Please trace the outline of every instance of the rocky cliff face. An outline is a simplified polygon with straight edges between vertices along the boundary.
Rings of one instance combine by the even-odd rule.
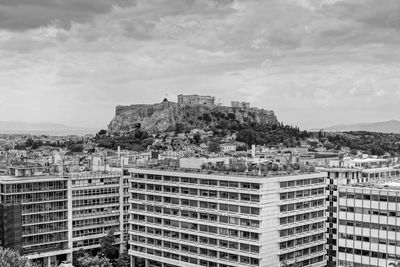
[[[186,106],[180,107],[177,103],[166,101],[161,103],[150,105],[117,106],[115,116],[108,126],[109,133],[114,134],[122,134],[133,131],[138,128],[151,133],[158,132],[173,131],[176,124],[181,123],[188,129],[200,128],[201,129],[211,126],[219,125],[223,121],[228,125],[234,121],[241,123],[247,123],[256,122],[262,124],[277,124],[279,123],[273,111],[255,108],[243,109],[219,106],[212,107],[200,106]]]

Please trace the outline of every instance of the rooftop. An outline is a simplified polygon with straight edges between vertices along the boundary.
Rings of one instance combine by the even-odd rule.
[[[185,168],[168,166],[152,165],[134,164],[136,165],[129,165],[124,167],[129,168],[151,170],[186,173],[211,175],[228,176],[243,177],[256,178],[270,178],[280,176],[291,176],[313,174],[323,173],[322,172],[316,171],[298,171],[300,170],[290,172],[282,171],[278,171],[274,172],[270,171],[269,172],[249,171],[234,171],[232,170],[228,171],[218,170],[196,169]]]
[[[329,172],[327,171],[338,172],[359,172],[363,170],[364,170],[364,168],[358,167],[342,167],[326,166],[327,167],[321,166],[317,166],[316,169],[320,171],[324,171]]]
[[[68,179],[64,177],[56,175],[42,175],[40,176],[18,176],[20,177],[12,176],[0,176],[0,183],[14,184],[17,183],[26,183],[41,182],[45,182],[59,180],[59,181]]]
[[[346,187],[366,188],[382,190],[400,190],[400,178],[396,177],[398,178],[393,178],[389,180],[383,180],[373,181],[361,183],[345,186]]]

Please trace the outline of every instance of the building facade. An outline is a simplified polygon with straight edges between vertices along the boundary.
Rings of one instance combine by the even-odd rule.
[[[327,172],[327,243],[326,247],[327,251],[327,263],[330,267],[337,266],[338,262],[337,254],[338,248],[337,244],[338,236],[338,215],[339,203],[338,186],[349,186],[367,182],[374,182],[387,181],[397,177],[398,178],[400,174],[400,170],[392,167],[388,167],[365,169],[358,167],[349,167],[345,168],[333,167],[325,167],[316,169]]]
[[[339,186],[338,237],[338,266],[343,267],[369,267],[396,266],[400,259],[400,181],[391,182],[363,184],[348,186]]]
[[[326,247],[327,253],[327,266],[332,267],[337,266],[337,231],[338,225],[337,221],[338,215],[338,185],[349,185],[367,181],[368,178],[362,177],[361,168],[335,168],[331,167],[329,168],[318,168],[318,169],[327,173],[327,187],[326,191],[327,195],[327,231],[326,235],[327,241]]]
[[[20,251],[24,255],[31,259],[40,267],[58,266],[62,261],[73,261],[73,252],[80,250],[95,250],[100,248],[100,239],[112,231],[122,252],[128,239],[129,199],[129,176],[123,176],[122,170],[117,172],[87,172],[68,174],[62,176],[46,175],[38,175],[32,170],[19,168],[16,170],[9,168],[12,175],[0,177],[0,246],[11,248]]]
[[[68,194],[70,187],[70,182],[66,178],[55,176],[2,176],[0,182],[0,245],[6,247],[21,251],[22,254],[26,256],[39,266],[49,267],[52,266],[58,266],[62,261],[71,260],[72,248],[69,242],[69,233],[71,230],[69,222],[68,209]]]
[[[127,189],[124,193],[124,187],[129,185],[123,181],[122,172],[82,172],[68,175],[72,185],[71,196],[72,200],[69,209],[72,213],[72,234],[71,238],[73,250],[77,251],[81,249],[86,250],[100,248],[100,239],[109,233],[113,231],[116,241],[123,246],[126,232],[124,228],[126,219],[128,212],[127,199],[124,199]]]
[[[188,171],[132,168],[130,182],[130,251],[132,267],[139,261],[143,261],[147,267],[156,266],[168,267],[179,266],[193,267],[198,266],[221,267],[244,266],[293,266],[298,263],[302,266],[326,266],[325,255],[325,209],[325,173],[315,173],[296,175],[263,177],[259,176],[247,176],[231,174],[216,174]]]

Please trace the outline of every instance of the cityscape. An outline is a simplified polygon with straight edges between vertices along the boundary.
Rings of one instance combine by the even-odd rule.
[[[399,91],[400,1],[344,0],[121,0],[39,1],[0,1],[0,193],[0,267],[400,267],[400,144]]]
[[[248,102],[232,101],[231,106],[216,105],[214,96],[179,95],[176,102],[165,99],[160,103],[145,105],[117,106],[115,116],[110,123],[108,129],[82,136],[59,136],[8,134],[2,136],[0,191],[1,196],[0,233],[1,246],[18,252],[36,266],[147,266],[151,267],[202,266],[228,267],[239,266],[388,266],[398,261],[398,226],[400,190],[399,134],[389,134],[393,151],[387,152],[369,146],[368,132],[362,132],[364,144],[349,141],[346,137],[352,133],[307,132],[280,123],[272,111],[252,107]]]

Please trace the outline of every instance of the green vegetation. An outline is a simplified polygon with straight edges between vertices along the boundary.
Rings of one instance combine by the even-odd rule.
[[[103,147],[116,150],[119,145],[123,149],[138,151],[146,150],[148,146],[153,143],[153,138],[148,135],[148,133],[139,129],[128,135],[124,136],[117,136],[113,137],[106,135],[97,135],[97,144],[99,147]]]
[[[0,266],[5,267],[34,267],[34,266],[31,261],[27,258],[23,256],[21,256],[19,252],[6,248],[4,248],[0,247]]]
[[[354,132],[334,133],[325,133],[324,135],[327,140],[335,145],[336,149],[344,146],[349,147],[352,151],[353,154],[355,150],[360,150],[370,154],[381,156],[386,153],[390,153],[392,155],[400,155],[400,134],[392,134],[371,132],[361,131],[352,131]]]
[[[88,254],[84,254],[84,256],[79,258],[77,261],[78,265],[75,266],[80,267],[92,267],[96,266],[107,267],[113,267],[113,266],[108,258],[97,256],[91,256]]]
[[[253,123],[251,124],[240,125],[236,126],[239,127],[236,140],[245,143],[250,147],[252,144],[272,146],[277,145],[281,143],[285,146],[289,147],[296,146],[300,145],[300,140],[305,138],[310,137],[311,134],[305,131],[300,131],[298,127],[294,127],[282,124],[278,125],[265,125]]]
[[[130,258],[128,254],[126,248],[121,254],[119,251],[119,245],[116,244],[116,242],[113,231],[110,231],[106,236],[100,239],[100,249],[89,251],[91,253],[86,253],[81,250],[74,252],[74,266],[77,267],[130,267]]]
[[[119,251],[115,244],[116,243],[114,233],[113,231],[109,231],[107,235],[104,237],[100,239],[100,253],[105,257],[113,261],[115,261],[119,256]]]
[[[344,147],[348,147],[353,155],[357,154],[357,151],[362,151],[369,154],[382,156],[389,152],[392,155],[400,155],[400,134],[391,134],[368,132],[361,131],[355,132],[331,133],[320,132],[314,133],[301,130],[297,127],[282,124],[262,124],[254,122],[256,114],[249,111],[246,117],[238,119],[234,113],[217,110],[206,110],[199,114],[200,110],[186,108],[184,119],[187,119],[188,124],[180,123],[176,123],[173,134],[188,133],[190,129],[197,128],[207,131],[213,131],[213,137],[202,138],[201,134],[195,134],[190,141],[193,144],[199,145],[203,142],[207,142],[212,152],[218,152],[220,141],[225,137],[231,134],[237,134],[236,141],[245,143],[246,145],[243,149],[250,148],[253,144],[258,145],[273,146],[282,145],[285,147],[294,147],[299,146],[303,140],[308,142],[311,151],[315,151],[319,147],[323,147],[329,150],[334,150],[338,151]],[[122,136],[109,136],[105,130],[99,131],[96,135],[96,139],[98,146],[108,148],[115,149],[119,146],[124,149],[140,151],[145,150],[148,146],[152,145],[153,139],[144,131],[140,129],[140,124],[136,124],[134,130]],[[165,143],[160,143],[152,147],[157,147],[164,150],[167,147]],[[70,151],[79,151],[79,146],[70,146]],[[173,148],[177,147],[179,150],[179,144],[172,144]],[[306,141],[311,136],[315,141]],[[30,141],[27,145],[35,146]]]

